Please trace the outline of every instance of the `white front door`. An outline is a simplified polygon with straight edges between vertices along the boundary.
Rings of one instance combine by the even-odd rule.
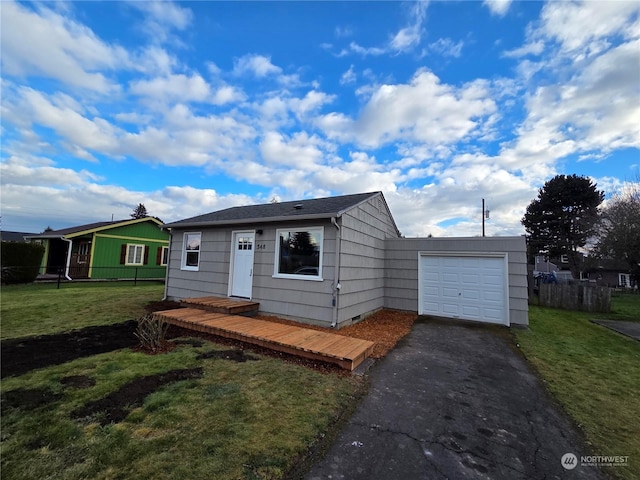
[[[231,268],[232,270],[230,295],[240,297],[251,298],[252,294],[253,265],[254,255],[254,248],[255,232],[234,232],[233,237],[233,251]]]

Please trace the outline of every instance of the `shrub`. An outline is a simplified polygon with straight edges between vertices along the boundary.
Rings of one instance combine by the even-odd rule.
[[[30,283],[35,280],[39,272],[43,255],[45,250],[43,246],[31,243],[7,242],[2,242],[1,247],[1,258],[2,272],[1,281],[6,284],[15,283]]]
[[[152,353],[156,353],[166,349],[166,342],[165,338],[168,327],[168,324],[161,319],[150,313],[144,315],[137,320],[137,326],[134,334],[139,339],[141,348]]]

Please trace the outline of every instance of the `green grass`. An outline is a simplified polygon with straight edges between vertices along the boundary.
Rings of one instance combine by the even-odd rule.
[[[212,359],[196,361],[196,354],[219,348],[206,342],[202,347],[182,345],[169,354],[152,356],[126,349],[82,359],[3,380],[3,393],[18,388],[47,388],[63,395],[60,399],[36,410],[10,409],[3,414],[1,453],[3,478],[20,479],[46,478],[67,480],[120,478],[135,479],[279,479],[305,454],[312,443],[335,422],[336,416],[350,404],[359,387],[352,378],[326,374],[268,357],[242,363]],[[97,422],[71,420],[70,413],[87,402],[101,398],[135,377],[202,365],[205,375],[200,379],[183,381],[165,386],[148,397],[143,406],[133,410],[123,422],[102,427]],[[95,386],[87,389],[63,388],[59,379],[69,375],[88,375],[96,380]]]
[[[612,294],[612,310],[611,314],[601,315],[597,315],[600,317],[615,320],[631,321],[640,322],[640,295],[633,293],[625,293],[617,292]]]
[[[97,283],[74,283],[62,284],[59,290],[55,284],[38,284],[2,286],[0,302],[1,339],[62,332],[84,327],[116,323],[136,318],[144,314],[144,307],[148,302],[161,300],[164,293],[164,286],[156,282],[139,282],[134,286],[133,282],[101,282]]]
[[[594,318],[640,321],[640,295],[624,295],[613,298],[613,313],[605,315],[566,311],[532,306],[529,312],[530,330],[516,330],[514,333],[522,351],[538,371],[549,390],[583,431],[592,454],[601,455],[629,455],[629,467],[610,468],[608,473],[626,479],[640,479],[640,370],[640,342],[623,336],[589,321]]]
[[[182,344],[168,354],[150,355],[126,349],[79,359],[2,380],[2,394],[6,395],[17,389],[44,389],[57,395],[52,402],[37,408],[10,407],[3,401],[0,453],[2,477],[16,480],[37,478],[69,480],[82,479],[280,479],[293,468],[299,468],[309,449],[321,437],[334,429],[337,419],[352,408],[363,387],[362,383],[350,377],[327,374],[265,356],[258,356],[259,360],[240,363],[218,359],[196,360],[197,354],[225,348],[205,341],[201,347]],[[162,299],[162,285],[150,284],[83,283],[63,285],[59,291],[52,285],[11,286],[2,288],[2,335],[7,338],[65,331],[86,326],[118,322],[140,316],[146,303]],[[72,419],[72,412],[119,389],[123,385],[139,377],[197,366],[203,368],[203,378],[166,384],[147,397],[143,405],[132,410],[122,422],[101,426],[98,418]],[[61,381],[65,376],[90,376],[96,384],[88,388],[65,387]]]

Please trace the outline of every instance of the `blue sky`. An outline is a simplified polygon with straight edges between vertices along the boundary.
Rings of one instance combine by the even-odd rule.
[[[609,196],[640,177],[640,10],[639,2],[495,2],[72,2],[0,3],[2,80],[1,171],[2,229],[33,232],[128,216],[139,202],[166,222],[238,205],[383,190],[400,230],[406,235],[473,236],[481,234],[481,198],[492,212],[486,226],[488,235],[522,235],[521,217],[543,183],[558,173],[590,176]]]

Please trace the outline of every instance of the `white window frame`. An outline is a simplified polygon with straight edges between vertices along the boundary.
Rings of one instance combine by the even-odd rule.
[[[320,226],[313,226],[311,227],[298,227],[282,228],[276,230],[275,247],[274,271],[273,278],[280,278],[315,281],[323,281],[322,272],[324,245],[324,227]],[[318,275],[305,275],[281,273],[279,271],[280,247],[280,236],[281,232],[311,232],[319,234],[319,239],[320,247],[319,256]]]
[[[140,266],[144,265],[144,261],[145,245],[143,244],[127,244],[125,260],[125,265],[130,266]],[[138,249],[142,250],[141,251],[140,256],[140,262],[135,261],[136,259]],[[130,261],[130,253],[133,248],[133,262]]]
[[[630,274],[623,273],[619,273],[618,276],[618,286],[625,288],[629,288],[631,287],[630,278]]]
[[[162,246],[160,265],[161,266],[166,266],[168,265],[169,253],[169,247],[167,246]]]
[[[561,263],[566,264],[570,263],[569,262],[569,258],[567,254],[562,254],[560,258],[561,262]]]
[[[202,245],[202,232],[185,232],[183,235],[182,256],[181,265],[181,270],[194,271],[198,271],[201,257]],[[200,239],[199,246],[198,250],[187,250],[187,239],[189,235],[198,235]],[[197,265],[187,265],[187,255],[192,252],[198,252],[198,260]]]

